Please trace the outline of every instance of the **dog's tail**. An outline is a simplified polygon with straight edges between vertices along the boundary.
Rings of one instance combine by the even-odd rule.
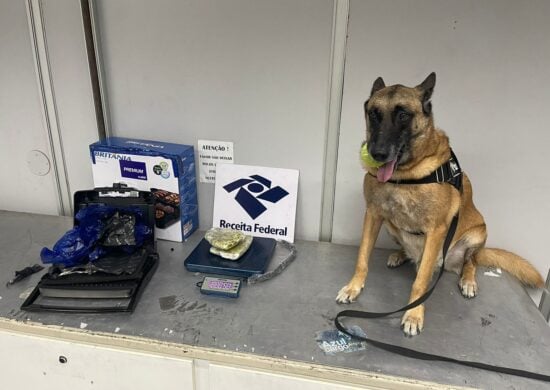
[[[533,265],[523,258],[515,254],[502,249],[488,248],[481,248],[475,255],[475,262],[480,265],[486,266],[499,267],[516,277],[521,283],[527,286],[541,288],[544,286],[544,281],[540,273],[535,269]]]

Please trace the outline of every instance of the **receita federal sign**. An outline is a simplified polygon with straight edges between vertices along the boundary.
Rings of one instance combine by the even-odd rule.
[[[218,227],[236,229],[255,236],[283,239],[293,243],[294,235],[299,172],[297,170],[232,164],[217,164],[213,221],[213,227]]]

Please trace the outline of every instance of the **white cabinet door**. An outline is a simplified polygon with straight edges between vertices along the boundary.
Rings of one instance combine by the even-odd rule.
[[[104,390],[144,390],[148,389],[177,390],[193,389],[193,364],[191,360],[177,359],[161,356],[55,340],[0,331],[0,388],[6,389],[15,388],[50,390],[81,390],[85,389]]]
[[[283,375],[232,367],[211,364],[209,368],[209,388],[214,389],[218,388],[229,389],[264,390],[351,390],[365,389],[369,387],[356,387],[336,383],[324,382],[297,377]]]

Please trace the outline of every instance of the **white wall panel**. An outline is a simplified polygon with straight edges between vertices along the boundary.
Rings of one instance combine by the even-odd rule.
[[[550,101],[550,47],[548,40],[550,33],[550,2],[541,0],[525,2],[490,0],[447,1],[435,0],[409,1],[355,0],[351,2],[348,47],[340,139],[333,238],[335,242],[357,244],[361,233],[362,218],[365,208],[361,192],[363,173],[359,164],[358,149],[366,134],[362,106],[376,77],[383,76],[387,84],[399,83],[411,86],[418,84],[432,71],[436,71],[438,79],[433,98],[436,125],[446,131],[462,165],[473,183],[475,203],[486,218],[489,234],[488,245],[509,249],[531,260],[545,276],[550,263],[546,246],[547,226],[550,219],[550,176],[545,168],[550,137],[546,112]],[[391,245],[387,237],[378,241],[380,246]]]
[[[113,133],[117,135],[193,144],[199,139],[234,141],[235,163],[300,169],[300,184],[297,217],[297,238],[318,239],[322,188],[322,177],[332,25],[333,2],[329,0],[257,0],[129,1],[99,1],[98,18]],[[200,225],[203,229],[212,226],[213,184],[199,184]]]
[[[42,2],[43,17],[50,61],[51,73],[55,94],[59,126],[62,139],[71,199],[74,192],[80,190],[93,188],[93,183],[88,145],[96,141],[98,136],[89,71],[87,61],[82,18],[79,1],[71,0],[47,0]]]
[[[53,170],[42,176],[33,174],[27,164],[28,153],[35,149],[43,153],[51,160],[47,134],[44,126],[42,106],[34,65],[33,54],[25,5],[24,1],[1,1],[0,6],[0,171],[0,209],[48,214],[58,214],[58,207]]]

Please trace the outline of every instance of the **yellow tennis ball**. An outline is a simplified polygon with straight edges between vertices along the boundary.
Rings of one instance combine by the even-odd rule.
[[[361,160],[363,161],[365,165],[370,166],[368,167],[378,168],[384,164],[383,162],[379,162],[372,158],[372,157],[368,152],[367,147],[367,143],[364,143],[361,148],[360,154],[361,156]]]

